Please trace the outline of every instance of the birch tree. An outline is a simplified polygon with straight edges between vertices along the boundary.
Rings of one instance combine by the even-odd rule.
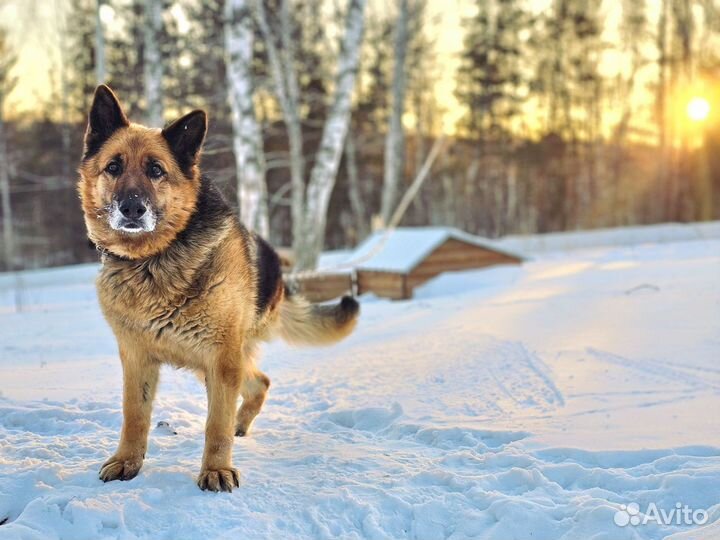
[[[98,83],[96,71],[97,57],[96,59],[97,0],[69,0],[62,14],[62,19],[58,14],[58,21],[63,23],[59,27],[67,36],[58,36],[58,61],[67,74],[58,78],[64,82],[68,95],[68,104],[71,122],[78,117],[84,117],[87,113],[94,90]],[[71,125],[69,132],[74,131]],[[72,154],[71,162],[75,160]],[[61,50],[61,44],[65,49]]]
[[[233,133],[233,149],[235,157],[240,215],[246,226],[264,236],[268,235],[268,218],[262,133],[255,112],[253,100],[253,89],[252,65],[254,37],[252,15],[250,11],[249,0],[225,0],[225,46],[229,100],[231,109]]]
[[[394,64],[392,88],[392,103],[385,145],[384,174],[384,179],[381,203],[381,217],[384,224],[388,223],[396,202],[404,160],[404,132],[402,124],[402,117],[404,109],[406,86],[406,60],[408,44],[408,23],[409,15],[408,0],[401,0],[396,27],[394,49]]]
[[[659,159],[658,176],[659,183],[664,190],[665,197],[664,208],[653,217],[664,216],[671,203],[669,196],[671,191],[669,185],[670,177],[669,172],[671,167],[670,158],[670,147],[668,138],[667,105],[668,63],[669,58],[668,41],[668,29],[669,7],[670,0],[660,0],[660,11],[656,36],[658,73],[656,92],[656,114],[658,133],[658,145],[660,153]]]
[[[293,32],[288,0],[280,0],[279,13],[279,40],[271,27],[263,1],[256,0],[254,4],[258,25],[263,36],[274,88],[288,133],[292,190],[291,207],[293,226],[293,249],[296,255],[298,270],[314,268],[323,245],[329,199],[333,189],[350,119],[351,99],[358,68],[364,25],[364,12],[366,0],[350,0],[345,21],[335,80],[335,88],[312,171],[306,189],[305,183],[302,128],[301,123],[298,77],[295,62],[295,45],[292,40]]]
[[[614,128],[611,139],[609,167],[611,174],[611,182],[607,189],[612,189],[612,206],[608,213],[611,218],[610,224],[621,224],[630,223],[632,219],[630,211],[633,206],[633,185],[628,185],[624,176],[625,154],[625,148],[634,110],[632,98],[635,91],[638,73],[645,62],[642,55],[642,48],[646,35],[645,30],[647,26],[646,11],[647,6],[632,0],[623,0],[620,30],[624,47],[630,57],[630,69],[626,78],[620,78],[618,86],[619,101],[622,112],[619,120]]]
[[[105,48],[104,29],[101,14],[102,7],[106,0],[96,0],[95,11],[95,46],[94,50],[95,72],[96,81],[97,85],[104,84],[106,76],[105,63]]]
[[[0,207],[2,211],[3,239],[3,257],[6,269],[10,270],[14,267],[15,245],[13,230],[12,208],[10,198],[9,173],[9,158],[6,139],[4,119],[4,104],[7,96],[16,84],[17,79],[10,76],[10,72],[17,58],[10,49],[4,34],[0,28]]]
[[[303,137],[300,116],[299,87],[291,38],[292,35],[288,0],[280,0],[281,37],[282,52],[278,45],[269,23],[263,0],[255,0],[255,9],[258,25],[262,34],[267,54],[276,97],[279,103],[287,130],[290,156],[292,233],[294,245],[302,233],[305,186],[305,166],[303,150]]]
[[[345,161],[347,170],[348,184],[348,193],[356,231],[355,235],[357,239],[363,239],[368,233],[368,228],[366,211],[360,188],[360,182],[357,163],[357,152],[355,142],[355,138],[352,132],[352,126],[346,137],[345,152]]]
[[[323,246],[329,200],[335,183],[338,168],[350,120],[352,92],[354,88],[359,63],[360,51],[364,27],[364,16],[365,0],[350,0],[345,23],[345,28],[338,60],[334,94],[307,189],[303,233],[294,243],[298,270],[314,269]]]
[[[71,139],[70,110],[70,55],[71,51],[68,45],[67,17],[64,13],[59,11],[59,7],[56,3],[54,6],[56,18],[59,22],[58,43],[58,57],[59,63],[58,67],[60,83],[60,135],[63,152],[63,157],[60,163],[60,169],[62,177],[69,179],[71,173],[70,156]]]
[[[162,59],[160,45],[163,22],[162,14],[163,10],[162,0],[145,0],[144,6],[143,35],[144,87],[146,103],[146,121],[150,126],[161,127],[163,123],[162,84],[163,72]]]
[[[106,77],[105,81],[117,95],[122,96],[126,114],[131,118],[141,118],[146,121],[146,97],[144,65],[144,41],[146,5],[143,0],[133,0],[133,2],[112,2],[111,6],[114,11],[113,22],[122,24],[124,30],[104,33],[105,47],[105,67]],[[93,17],[91,12],[86,17]],[[86,108],[83,114],[88,114]],[[95,75],[93,72],[93,83]]]

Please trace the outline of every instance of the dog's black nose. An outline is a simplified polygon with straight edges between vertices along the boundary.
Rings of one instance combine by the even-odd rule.
[[[128,219],[137,219],[143,216],[147,209],[140,199],[135,197],[127,197],[120,203],[119,208],[120,212]]]

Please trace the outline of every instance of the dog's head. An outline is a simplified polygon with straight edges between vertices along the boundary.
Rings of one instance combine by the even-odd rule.
[[[207,129],[207,118],[205,112],[196,110],[171,123],[162,130],[150,128],[129,122],[113,92],[107,86],[101,85],[96,89],[85,136],[84,153],[80,167],[79,191],[89,238],[101,248],[122,257],[133,259],[145,258],[164,250],[185,227],[196,206],[200,183],[200,174],[197,166],[199,155]]]

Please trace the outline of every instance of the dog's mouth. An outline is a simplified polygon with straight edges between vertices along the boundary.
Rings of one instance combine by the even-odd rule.
[[[126,220],[125,222],[120,224],[120,226],[116,230],[127,233],[131,234],[135,234],[140,233],[145,231],[143,224],[138,220]]]
[[[107,216],[108,223],[111,229],[118,232],[130,235],[137,235],[143,233],[150,233],[155,230],[157,223],[157,215],[155,211],[148,206],[147,209],[142,216],[134,218],[123,215],[116,203],[112,203]]]

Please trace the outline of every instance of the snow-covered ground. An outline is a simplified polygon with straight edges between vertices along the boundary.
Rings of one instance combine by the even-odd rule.
[[[235,539],[358,538],[599,540],[720,538],[720,240],[704,240],[540,254],[522,267],[506,267],[442,276],[425,285],[411,302],[392,302],[363,298],[361,323],[352,338],[330,349],[292,349],[279,342],[265,347],[263,367],[273,380],[270,396],[251,436],[236,441],[234,459],[243,474],[242,488],[230,494],[203,493],[193,483],[201,460],[206,403],[204,390],[192,374],[166,368],[156,403],[153,422],[166,421],[172,427],[152,430],[145,467],[134,481],[103,484],[96,476],[101,462],[114,451],[121,422],[121,378],[115,343],[94,299],[94,265],[23,274],[23,313],[14,313],[13,277],[0,275],[0,523],[0,539]],[[675,505],[694,510],[700,525],[687,525]]]

